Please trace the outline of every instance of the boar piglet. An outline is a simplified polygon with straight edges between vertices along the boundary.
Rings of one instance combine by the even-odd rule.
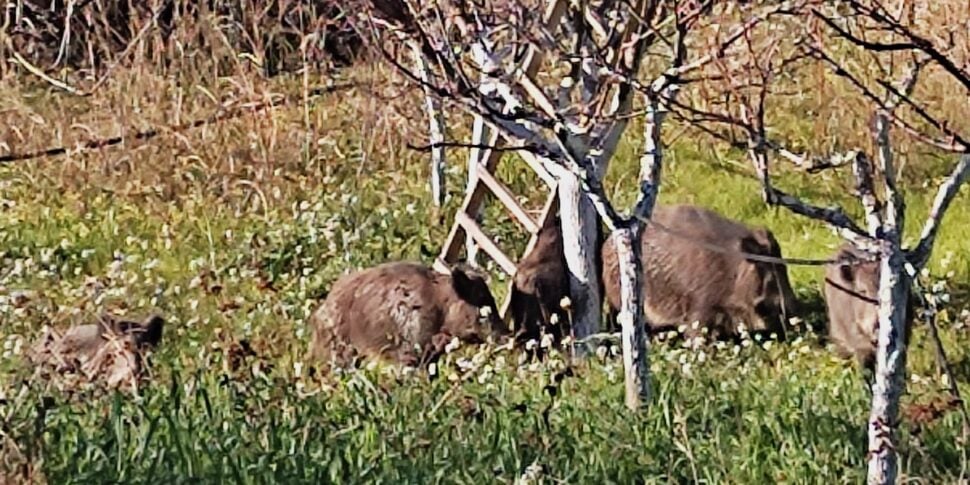
[[[828,336],[840,355],[846,358],[855,357],[863,368],[870,371],[874,369],[876,353],[879,303],[878,296],[880,273],[880,264],[877,260],[865,262],[849,262],[827,265],[825,270],[824,291],[828,320]],[[865,259],[868,254],[847,242],[839,248],[834,258],[840,260]],[[904,341],[909,341],[914,313],[914,301],[911,292],[907,302]]]
[[[768,229],[747,226],[704,208],[686,205],[656,206],[652,218],[657,224],[641,225],[641,257],[645,317],[652,333],[686,325],[688,337],[698,336],[705,329],[714,337],[737,337],[741,323],[750,331],[782,333],[785,321],[792,316],[796,303],[785,265],[778,263],[768,263],[744,257],[743,253],[782,258],[782,252],[772,233]],[[603,279],[606,298],[614,318],[620,304],[619,268],[612,234],[602,247]]]
[[[556,342],[569,333],[568,324],[568,317],[561,305],[563,298],[569,296],[569,281],[563,249],[562,234],[558,217],[550,217],[537,234],[534,249],[517,264],[510,299],[510,309],[516,332],[516,337],[519,342],[540,339],[543,333],[549,333]]]
[[[464,265],[453,267],[450,274],[443,274],[419,263],[407,262],[391,262],[344,275],[335,282],[325,301],[312,315],[309,322],[312,332],[311,359],[322,364],[349,365],[357,357],[375,357],[386,361],[413,366],[422,366],[437,359],[454,337],[466,343],[481,343],[491,336],[498,337],[506,333],[498,314],[495,302],[483,276]]]
[[[133,382],[139,377],[144,369],[144,353],[160,344],[165,320],[159,315],[153,314],[141,322],[126,320],[104,313],[93,323],[74,326],[61,334],[48,328],[31,350],[30,359],[36,366],[52,368],[58,373],[80,373],[90,380],[103,379],[112,387]]]

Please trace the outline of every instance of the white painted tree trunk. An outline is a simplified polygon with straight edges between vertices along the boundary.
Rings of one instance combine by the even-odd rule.
[[[573,333],[577,340],[585,338],[599,331],[602,308],[596,262],[598,218],[595,209],[585,194],[577,177],[570,173],[563,173],[560,178],[558,187],[560,200],[560,210],[564,252],[569,275]],[[582,345],[576,348],[581,354],[585,349]]]
[[[444,132],[445,122],[442,109],[438,100],[432,93],[427,85],[432,83],[431,75],[421,50],[416,44],[411,44],[411,50],[416,70],[421,80],[424,84],[423,88],[426,114],[428,118],[429,128],[429,139],[431,146],[431,189],[433,201],[436,206],[440,207],[444,204],[445,194],[445,174]]]
[[[645,330],[644,313],[642,307],[642,271],[638,239],[636,235],[639,225],[635,221],[625,227],[616,229],[613,236],[619,268],[621,305],[617,320],[621,327],[625,378],[625,403],[629,409],[636,410],[650,402],[650,381]]]
[[[892,243],[888,256],[884,254],[881,260],[881,271],[879,289],[879,314],[878,341],[872,403],[868,426],[868,471],[867,484],[896,484],[898,472],[898,458],[895,447],[896,422],[899,409],[899,400],[905,388],[905,378],[906,348],[903,338],[909,282],[904,270],[905,256],[898,243]]]

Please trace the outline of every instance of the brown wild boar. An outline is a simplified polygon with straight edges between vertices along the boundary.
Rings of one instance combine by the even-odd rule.
[[[40,368],[53,370],[58,374],[79,374],[90,381],[102,379],[111,387],[133,384],[142,375],[145,353],[160,344],[165,319],[155,313],[141,322],[130,321],[107,314],[99,315],[98,322],[70,327],[63,335],[48,328],[31,350],[29,356],[32,363]]]
[[[878,293],[880,273],[879,261],[826,265],[824,284],[824,298],[826,303],[828,320],[828,337],[836,347],[839,354],[846,358],[855,357],[864,369],[873,370],[876,356],[878,316]],[[838,249],[835,259],[858,258],[865,258],[866,253],[847,242]],[[909,341],[914,313],[914,301],[911,294],[907,305],[904,341]]]
[[[371,357],[413,366],[432,362],[443,352],[447,343],[455,337],[466,343],[481,343],[490,336],[500,336],[506,333],[498,314],[494,299],[483,277],[469,268],[457,265],[449,274],[442,274],[422,264],[409,262],[391,262],[345,275],[335,282],[326,300],[312,315],[309,322],[312,331],[311,358],[316,362],[348,365],[356,356]]]
[[[550,333],[557,342],[568,333],[568,321],[567,314],[561,306],[562,299],[569,295],[569,277],[566,267],[559,217],[550,217],[538,233],[534,249],[517,265],[510,296],[510,309],[519,341],[538,340],[542,333]],[[557,322],[553,323],[553,315],[556,315]]]
[[[713,337],[738,336],[738,323],[743,323],[749,331],[782,332],[786,320],[792,316],[797,303],[784,265],[750,260],[739,252],[782,258],[781,249],[770,230],[757,227],[749,227],[704,208],[686,205],[656,206],[652,219],[664,227],[653,224],[641,225],[641,253],[645,317],[652,332],[687,325],[688,336],[694,337],[706,327]],[[620,304],[619,271],[612,235],[602,247],[604,293],[615,319]],[[693,242],[725,248],[720,252]]]

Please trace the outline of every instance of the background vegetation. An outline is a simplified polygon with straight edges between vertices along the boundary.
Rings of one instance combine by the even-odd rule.
[[[429,203],[427,157],[405,147],[424,139],[419,97],[382,65],[365,59],[346,69],[298,62],[299,70],[266,77],[266,50],[230,37],[218,11],[204,11],[168,33],[148,28],[131,49],[103,49],[97,67],[81,59],[64,71],[40,55],[17,59],[23,44],[3,42],[0,74],[0,154],[23,153],[184,123],[242,106],[243,116],[141,141],[0,165],[0,482],[186,482],[191,480],[249,482],[509,482],[529,471],[547,482],[859,483],[863,478],[868,394],[859,371],[827,349],[819,333],[807,330],[785,343],[747,340],[690,349],[675,341],[652,344],[655,399],[647,412],[633,417],[622,407],[622,363],[608,350],[566,372],[563,358],[524,365],[514,353],[462,349],[442,363],[436,379],[377,368],[321,380],[303,359],[308,337],[304,322],[336,277],[351,269],[395,259],[431,260],[443,241],[464,185],[463,151],[449,151],[449,202],[439,211]],[[65,393],[31,377],[22,355],[44,325],[64,327],[104,310],[141,316],[156,308],[169,319],[151,382],[134,398],[89,388]],[[660,203],[695,203],[774,230],[787,256],[827,257],[839,241],[819,224],[764,206],[742,154],[722,149],[675,123],[668,133],[669,156]],[[925,327],[914,331],[900,461],[908,481],[955,484],[968,477],[968,443],[961,441],[959,413],[935,413],[945,396]],[[965,188],[945,221],[928,279],[948,301],[939,323],[964,396],[970,393],[970,202]],[[812,71],[815,96],[794,96],[776,108],[775,119],[807,149],[856,144],[868,115],[838,80]],[[942,176],[940,157],[903,142],[900,146],[910,220],[922,220],[933,195],[926,190]],[[777,179],[790,192],[853,207],[848,173],[830,173],[823,178],[790,172]],[[640,126],[633,124],[611,169],[607,184],[621,208],[633,199]],[[790,272],[800,297],[808,303],[807,326],[824,325],[820,296],[821,268],[793,267]],[[509,155],[498,172],[529,207],[538,209],[546,195],[524,165]],[[526,234],[495,205],[486,214],[486,226],[503,247],[522,251]],[[970,105],[940,95],[957,124],[970,121]],[[38,66],[76,90],[72,94],[28,72],[27,64]],[[468,121],[451,115],[452,137],[467,136]],[[127,29],[137,35],[145,26],[145,16],[131,15]],[[506,283],[493,267],[492,291],[503,297]],[[352,86],[317,97],[312,89],[325,85]],[[285,99],[274,109],[245,109],[246,105]],[[23,39],[6,30],[2,39]]]

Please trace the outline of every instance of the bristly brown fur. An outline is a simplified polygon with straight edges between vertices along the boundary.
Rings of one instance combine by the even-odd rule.
[[[688,325],[688,335],[695,336],[705,328],[716,336],[737,336],[739,322],[754,331],[777,331],[783,328],[784,320],[792,316],[796,303],[785,266],[748,260],[741,252],[782,258],[780,247],[771,232],[762,228],[751,228],[703,208],[685,205],[655,207],[652,218],[666,229],[651,224],[641,229],[641,254],[645,316],[652,331],[658,331]],[[604,293],[614,315],[619,307],[619,270],[612,236],[602,247]],[[699,241],[725,248],[725,252],[711,250],[690,241]],[[699,322],[695,329],[692,322]]]
[[[375,357],[406,365],[423,365],[436,359],[450,340],[456,337],[465,342],[476,343],[483,341],[490,335],[503,333],[495,302],[483,276],[466,267],[456,266],[449,275],[439,273],[422,264],[409,262],[391,262],[345,275],[335,282],[326,300],[312,315],[309,324],[312,330],[311,358],[322,364],[348,365],[359,357]],[[483,307],[490,312],[487,326],[479,322]]]
[[[864,369],[873,370],[875,361],[879,304],[878,299],[880,264],[877,260],[865,263],[830,265],[826,267],[824,282],[824,296],[827,308],[828,324],[828,336],[840,355],[847,358],[854,357]],[[864,258],[867,254],[847,242],[838,249],[835,258]],[[914,302],[911,295],[907,307],[904,340],[908,342],[914,317]]]

